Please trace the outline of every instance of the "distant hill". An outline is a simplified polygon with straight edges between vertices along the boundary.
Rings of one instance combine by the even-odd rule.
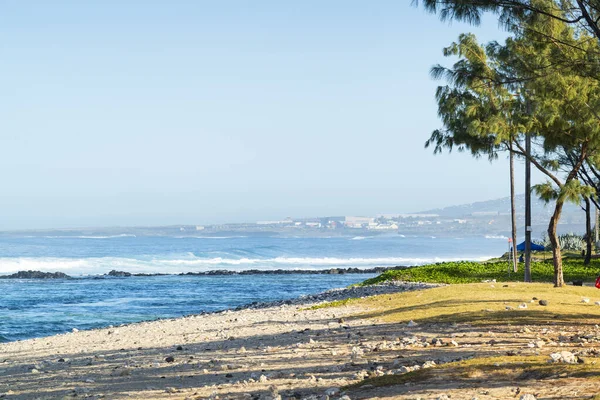
[[[510,197],[503,198],[428,210],[420,212],[418,214],[436,214],[443,218],[467,218],[471,219],[475,218],[482,219],[496,217],[496,220],[501,220],[503,230],[510,231]],[[585,229],[585,214],[581,207],[574,204],[569,203],[564,206],[559,226],[559,232],[583,232]],[[542,236],[546,229],[550,218],[554,210],[554,203],[546,204],[534,195],[532,195],[532,224],[534,231],[538,233],[536,236]],[[520,231],[524,225],[525,203],[525,194],[516,195],[517,223]]]
[[[424,214],[437,214],[441,216],[448,217],[459,218],[472,215],[475,213],[482,213],[497,212],[501,214],[510,213],[510,197],[497,199],[452,206],[418,212]],[[534,195],[532,195],[532,216],[548,217],[552,214],[554,207],[554,203],[546,204]],[[563,217],[573,217],[584,220],[584,213],[580,206],[568,202],[563,209]],[[525,194],[520,194],[515,196],[517,214],[524,214],[525,210]]]

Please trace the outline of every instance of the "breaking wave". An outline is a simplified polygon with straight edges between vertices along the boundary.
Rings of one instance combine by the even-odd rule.
[[[185,258],[132,258],[110,257],[88,258],[0,258],[0,274],[8,274],[23,270],[36,270],[48,272],[58,271],[73,275],[94,275],[106,273],[113,269],[137,273],[179,273],[209,271],[217,269],[237,271],[252,269],[262,270],[285,269],[291,270],[302,269],[357,268],[389,267],[399,265],[412,266],[445,261],[474,260],[485,260],[491,257],[438,257],[426,258],[394,257],[368,258],[347,258],[325,257],[321,258],[301,257],[249,258],[225,258],[221,257],[205,258],[189,256]]]
[[[133,237],[137,236],[133,234],[119,234],[117,235],[97,235],[99,236],[91,235],[66,235],[48,236],[44,236],[44,238],[49,239],[109,239],[118,238]],[[35,236],[25,236],[28,238],[32,238]]]

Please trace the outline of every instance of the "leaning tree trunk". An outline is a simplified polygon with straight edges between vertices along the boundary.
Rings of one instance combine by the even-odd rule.
[[[518,271],[517,255],[517,248],[516,250],[517,241],[516,234],[517,236],[516,219],[515,194],[514,181],[514,158],[512,150],[512,144],[511,142],[509,155],[510,173],[510,181],[511,211],[512,233],[512,249],[513,269],[514,273]]]
[[[548,232],[549,238],[552,245],[554,272],[554,287],[562,287],[564,284],[561,251],[557,233],[557,226],[562,210],[564,201],[558,200],[557,199],[554,211],[549,223]]]
[[[591,215],[591,208],[590,199],[587,197],[584,198],[585,202],[586,222],[586,252],[584,261],[584,265],[588,265],[591,261],[592,243],[592,238]]]

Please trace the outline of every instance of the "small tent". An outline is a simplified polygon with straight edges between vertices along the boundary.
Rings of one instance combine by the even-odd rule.
[[[532,242],[531,245],[531,250],[534,251],[543,251],[545,250],[544,246],[537,244],[536,244]],[[520,243],[522,244],[517,245],[517,251],[525,251],[525,242]]]

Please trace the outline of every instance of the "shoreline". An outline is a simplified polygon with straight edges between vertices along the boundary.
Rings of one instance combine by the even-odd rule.
[[[71,276],[61,272],[46,272],[34,270],[24,270],[6,275],[0,275],[0,279],[99,279],[114,278],[137,277],[170,276],[233,276],[238,275],[242,276],[253,275],[305,275],[363,274],[378,274],[390,270],[400,270],[412,267],[410,266],[393,266],[391,267],[382,267],[360,268],[356,267],[338,268],[310,269],[274,269],[270,270],[252,269],[236,271],[223,269],[194,272],[168,273],[134,273],[123,271],[112,270],[107,273],[98,275]]]
[[[426,289],[443,286],[447,286],[443,284],[425,283],[417,282],[390,281],[384,283],[365,286],[354,286],[342,288],[335,288],[313,294],[304,295],[289,299],[274,300],[265,302],[253,302],[235,307],[231,307],[220,310],[210,311],[206,311],[175,317],[162,317],[123,324],[102,326],[88,329],[74,329],[73,332],[90,332],[117,327],[119,328],[128,326],[163,321],[167,321],[204,316],[216,315],[247,310],[257,310],[289,306],[313,307],[330,302],[347,300],[353,298],[362,298],[379,295]],[[0,346],[7,343],[22,342],[32,340],[40,340],[46,338],[72,333],[67,331],[63,333],[58,333],[54,335],[34,337],[25,339],[13,340],[5,342],[0,342]]]
[[[375,290],[356,294],[388,294],[325,307],[313,307],[321,298],[296,298],[296,304],[261,304],[241,309],[82,331],[1,344],[0,373],[0,398],[29,400],[67,398],[107,399],[240,400],[350,400],[381,398],[408,399],[423,398],[433,399],[518,398],[524,394],[534,394],[535,398],[558,398],[589,399],[597,390],[596,382],[589,378],[598,374],[600,330],[597,317],[591,317],[599,294],[595,288],[569,287],[558,293],[550,284],[514,282],[502,285],[493,282],[453,285],[435,285],[398,282],[392,285],[376,285]],[[324,291],[323,298],[334,300],[343,290]]]
[[[0,369],[5,385],[0,387],[0,398],[13,399],[53,398],[73,395],[96,398],[133,398],[146,399],[163,398],[180,393],[197,396],[192,399],[213,398],[214,392],[237,393],[233,398],[245,399],[250,385],[264,393],[272,393],[272,385],[282,380],[301,381],[300,392],[309,393],[316,373],[323,370],[324,366],[306,365],[316,371],[309,373],[283,373],[281,363],[287,363],[292,354],[320,355],[321,361],[327,361],[337,351],[324,343],[332,328],[345,337],[348,329],[371,325],[367,321],[349,318],[361,310],[355,307],[313,309],[312,306],[353,297],[363,297],[419,290],[439,286],[435,284],[396,282],[391,284],[335,289],[290,300],[249,304],[243,307],[176,318],[170,318],[71,332],[44,337],[1,343],[0,348],[4,358],[0,362]],[[353,375],[346,371],[344,379],[333,378],[330,383],[339,387]],[[151,381],[146,378],[157,374],[161,379]],[[187,386],[193,382],[194,388],[188,390]],[[274,358],[270,362],[265,357]]]

